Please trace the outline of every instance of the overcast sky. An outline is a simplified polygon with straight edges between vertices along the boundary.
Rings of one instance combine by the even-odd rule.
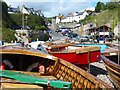
[[[34,8],[34,10],[41,10],[45,17],[49,17],[56,16],[60,13],[65,14],[63,15],[67,15],[67,14],[72,12],[72,13],[76,12],[80,12],[81,10],[85,10],[87,8],[93,8],[95,7],[97,2],[99,1],[103,2],[107,2],[111,0],[3,0],[7,3],[8,7],[10,4],[13,8],[14,7],[20,6],[21,9],[22,5],[24,5],[29,8]]]

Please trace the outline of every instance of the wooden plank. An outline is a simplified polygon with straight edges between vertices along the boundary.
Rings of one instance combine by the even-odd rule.
[[[30,84],[21,84],[9,83],[1,83],[2,90],[4,88],[39,88],[43,89],[43,87],[41,86]]]

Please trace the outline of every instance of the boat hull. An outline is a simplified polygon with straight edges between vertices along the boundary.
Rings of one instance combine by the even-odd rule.
[[[117,64],[113,61],[109,59],[102,55],[101,55],[103,62],[106,67],[108,73],[112,80],[114,84],[117,88],[120,88],[120,65]],[[117,57],[118,57],[119,56],[114,56]],[[115,59],[115,58],[114,57],[114,59]],[[117,59],[118,59],[119,58],[117,58]]]
[[[52,55],[65,60],[71,63],[76,64],[88,64],[93,62],[97,62],[99,60],[100,52],[101,51],[92,51],[93,52],[78,53],[80,54],[72,53],[51,53]]]

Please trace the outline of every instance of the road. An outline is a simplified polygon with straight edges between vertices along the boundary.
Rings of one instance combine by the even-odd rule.
[[[63,36],[62,34],[58,33],[55,32],[55,28],[51,27],[49,27],[51,31],[52,36],[54,41],[59,40],[64,40],[68,38],[67,36]]]

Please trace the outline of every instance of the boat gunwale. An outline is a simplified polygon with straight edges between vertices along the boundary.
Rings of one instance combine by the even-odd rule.
[[[117,64],[112,61],[111,61],[103,55],[101,55],[103,62],[103,63],[105,66],[107,70],[108,74],[111,78],[116,87],[119,87],[120,76],[119,78],[120,74],[120,71],[119,73],[120,69],[120,65]]]
[[[2,50],[0,47],[0,54],[16,54],[27,55],[36,56],[49,59],[56,61],[58,58],[49,54],[46,53],[46,54],[39,51],[39,53],[36,49],[36,51],[32,51],[31,49],[20,48],[16,49],[18,48],[11,48],[13,49],[9,48],[11,49],[7,48],[7,49],[3,47],[7,47],[8,46],[3,46]]]
[[[59,64],[62,64],[69,68],[70,68],[74,71],[80,74],[81,75],[83,75],[81,76],[87,79],[93,83],[97,85],[98,83],[101,87],[105,88],[103,87],[111,88],[113,87],[109,85],[103,81],[97,78],[86,71],[85,71],[82,69],[78,67],[73,64],[71,64],[71,63],[61,59],[60,59],[57,61],[61,63]]]
[[[107,62],[109,65],[113,65],[112,66],[117,68],[120,69],[120,65],[114,62],[107,58],[103,55],[101,55],[103,61]]]
[[[55,54],[64,53],[74,53],[78,54],[85,53],[89,51],[90,52],[96,51],[100,51],[100,47],[86,47],[84,48],[83,46],[83,48],[72,50],[59,51],[57,52],[47,51],[51,54]]]
[[[48,48],[52,48],[52,49],[60,47],[66,47],[70,45],[68,44],[61,44],[63,45],[59,44],[61,45],[57,44],[59,45],[54,45],[48,46]]]

